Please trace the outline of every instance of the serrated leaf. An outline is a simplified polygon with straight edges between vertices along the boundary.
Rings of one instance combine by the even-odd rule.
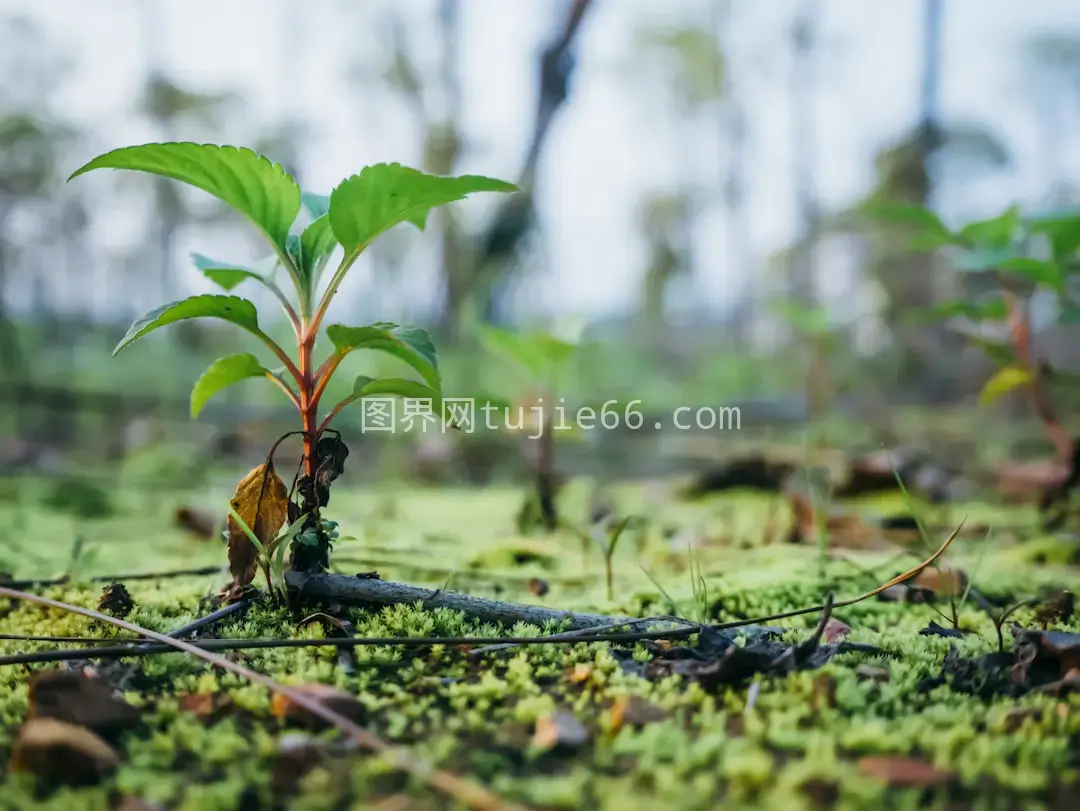
[[[228,292],[247,279],[254,279],[261,282],[265,280],[261,273],[254,269],[243,265],[217,261],[198,253],[192,253],[191,257],[197,269]]]
[[[271,372],[265,368],[255,356],[249,353],[239,353],[216,359],[194,385],[191,394],[191,416],[194,420],[208,401],[220,391],[238,382],[249,378],[271,376]]]
[[[1016,366],[1006,366],[995,373],[983,387],[979,395],[979,407],[985,407],[1007,393],[1021,386],[1029,384],[1034,377],[1030,370]]]
[[[303,232],[300,238],[302,259],[300,266],[304,277],[312,290],[316,287],[327,260],[330,255],[336,247],[338,243],[330,224],[329,215],[323,214],[314,220]]]
[[[261,337],[256,309],[253,303],[245,299],[234,296],[214,295],[201,295],[169,303],[153,310],[134,322],[124,337],[113,351],[114,356],[123,349],[150,332],[164,326],[180,321],[196,318],[215,318],[227,321]]]
[[[285,484],[276,473],[271,461],[255,467],[238,485],[231,501],[231,506],[251,531],[264,549],[272,542],[287,519],[288,507],[288,494]],[[230,570],[236,584],[245,586],[251,583],[257,571],[259,552],[239,522],[230,514],[227,524],[228,544],[228,555]]]
[[[383,322],[378,325],[351,327],[340,325],[327,326],[326,334],[338,353],[343,354],[358,350],[372,350],[385,352],[404,361],[417,371],[427,384],[436,390],[441,389],[441,380],[434,345],[428,332],[420,328],[396,326]]]
[[[295,181],[281,166],[247,148],[188,142],[165,142],[120,148],[98,156],[74,172],[69,180],[96,169],[105,168],[140,171],[174,179],[201,189],[223,201],[244,215],[266,234],[272,243],[284,251],[289,231],[299,212],[302,194]]]
[[[1015,257],[1004,260],[999,265],[997,269],[1029,279],[1034,282],[1044,284],[1056,290],[1060,290],[1064,282],[1063,274],[1057,262],[1023,257]]]
[[[349,177],[336,187],[330,197],[329,218],[334,235],[349,257],[358,254],[380,234],[401,223],[408,222],[423,230],[430,209],[464,199],[470,194],[480,192],[510,192],[521,191],[516,185],[496,179],[475,175],[452,177],[432,175],[395,163],[381,163],[364,168],[359,174]]]

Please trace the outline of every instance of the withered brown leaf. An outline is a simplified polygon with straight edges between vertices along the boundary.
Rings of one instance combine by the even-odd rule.
[[[273,540],[286,521],[288,506],[288,494],[285,484],[277,474],[272,463],[268,461],[252,470],[238,485],[231,503],[234,510],[241,517],[264,547]],[[242,526],[230,515],[227,522],[228,534],[228,555],[231,573],[236,584],[245,586],[253,582],[258,566],[258,551],[251,542]]]

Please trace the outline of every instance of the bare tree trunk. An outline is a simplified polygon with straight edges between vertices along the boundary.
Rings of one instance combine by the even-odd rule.
[[[727,236],[730,259],[739,279],[747,278],[744,288],[744,300],[739,304],[734,325],[737,340],[744,343],[750,339],[750,327],[755,317],[754,298],[754,287],[751,276],[742,276],[748,272],[750,255],[748,235],[749,231],[746,214],[746,184],[745,171],[747,164],[748,129],[745,111],[736,93],[732,76],[734,27],[732,0],[722,0],[718,7],[715,30],[724,56],[722,62],[724,73],[723,113],[721,117],[721,142],[727,146],[727,160],[723,181],[723,192],[728,221]]]
[[[816,301],[816,266],[814,255],[821,218],[820,208],[815,180],[817,156],[817,122],[815,113],[818,94],[816,46],[817,28],[822,6],[821,0],[803,0],[792,30],[793,53],[790,89],[792,109],[792,133],[794,177],[793,182],[801,234],[794,244],[790,259],[789,284],[793,297],[802,304],[811,305]]]

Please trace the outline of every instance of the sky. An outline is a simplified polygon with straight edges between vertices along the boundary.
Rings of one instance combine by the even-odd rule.
[[[364,165],[384,160],[415,164],[419,159],[418,129],[407,107],[348,82],[347,69],[359,63],[377,69],[386,35],[369,11],[384,0],[0,0],[0,13],[24,15],[40,24],[49,40],[67,51],[75,68],[55,105],[90,131],[74,162],[118,146],[160,138],[131,113],[149,63],[164,67],[181,83],[200,90],[234,89],[246,98],[243,114],[232,117],[224,142],[244,145],[264,126],[290,114],[313,122],[304,147],[302,174],[307,189],[323,193]],[[719,116],[706,110],[692,135],[681,135],[669,98],[629,70],[644,58],[631,48],[633,29],[646,21],[710,20],[711,3],[700,1],[598,0],[583,26],[572,101],[556,121],[542,169],[539,198],[542,225],[538,275],[522,297],[536,309],[602,315],[623,312],[636,305],[646,258],[635,224],[635,209],[645,195],[692,173],[699,182],[721,182],[724,158]],[[919,98],[922,3],[915,0],[819,0],[822,11],[817,184],[827,210],[847,206],[870,189],[874,152],[914,121]],[[941,200],[955,216],[989,214],[1015,200],[1037,200],[1047,184],[1022,48],[1025,37],[1044,29],[1080,31],[1080,3],[1063,0],[946,0],[942,111],[947,120],[979,120],[1005,139],[1016,159],[1009,169],[968,180]],[[698,261],[693,299],[723,308],[745,281],[762,277],[765,259],[789,241],[798,228],[792,189],[788,26],[803,0],[734,0],[730,63],[735,90],[747,108],[753,148],[748,158],[750,267],[732,266],[724,218],[718,210],[704,213],[695,236]],[[463,0],[461,56],[465,134],[470,149],[459,170],[514,179],[532,120],[536,54],[555,29],[560,4],[549,0]],[[141,238],[144,207],[136,211],[130,200],[115,210],[94,211],[94,243],[117,248]],[[407,309],[429,292],[434,256],[421,247],[390,300]],[[436,4],[430,0],[398,0],[421,59],[436,65],[435,41],[424,37]],[[245,246],[216,232],[184,234],[184,249],[216,256]],[[360,268],[342,290],[341,299],[352,302],[371,287],[370,269]],[[1075,139],[1062,164],[1073,179],[1080,178],[1080,139]],[[178,269],[190,293],[209,288],[194,269]],[[87,187],[106,196],[115,182],[108,177],[86,177]],[[490,199],[461,204],[479,217],[490,211]],[[1065,121],[1075,128],[1080,118],[1064,99]]]

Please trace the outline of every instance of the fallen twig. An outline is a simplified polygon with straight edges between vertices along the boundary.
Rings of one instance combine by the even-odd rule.
[[[280,684],[268,677],[188,642],[184,642],[99,612],[6,587],[0,586],[0,597],[29,602],[46,607],[64,610],[116,626],[197,657],[218,668],[232,672],[271,691],[287,697],[291,702],[346,733],[359,745],[384,757],[396,767],[418,778],[471,807],[483,811],[525,811],[523,806],[506,802],[492,792],[449,773],[432,767],[403,750],[393,747],[369,731],[302,691]]]
[[[376,605],[414,604],[419,603],[428,609],[443,608],[460,612],[484,622],[507,624],[525,623],[540,626],[550,623],[569,622],[568,631],[577,631],[604,626],[641,623],[643,619],[567,611],[538,606],[491,600],[439,589],[432,590],[395,582],[322,573],[316,575],[288,571],[286,578],[288,585],[298,590],[297,599],[331,600]],[[916,576],[932,564],[944,553],[963,527],[965,518],[933,554],[913,568],[878,587],[859,596],[831,604],[834,609],[849,606],[873,597]],[[824,604],[763,617],[733,621],[710,626],[719,629],[729,629],[749,626],[824,611]]]

